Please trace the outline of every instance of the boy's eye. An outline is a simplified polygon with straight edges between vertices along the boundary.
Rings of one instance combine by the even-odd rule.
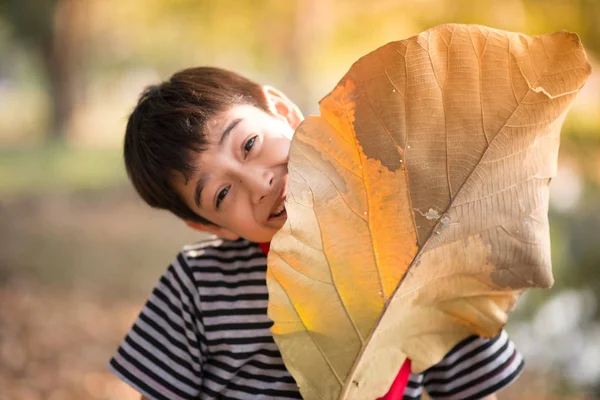
[[[243,149],[244,153],[244,160],[254,145],[257,136],[253,136],[255,137],[250,138],[245,144]]]
[[[218,210],[221,203],[227,194],[230,188],[229,186],[220,191],[217,195],[216,202],[216,207]]]

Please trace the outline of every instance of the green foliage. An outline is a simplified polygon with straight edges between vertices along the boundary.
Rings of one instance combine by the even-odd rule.
[[[61,143],[53,143],[33,148],[0,149],[0,193],[4,196],[12,196],[42,193],[50,191],[67,191],[83,189],[95,189],[108,187],[125,182],[126,178],[120,149],[77,148]]]

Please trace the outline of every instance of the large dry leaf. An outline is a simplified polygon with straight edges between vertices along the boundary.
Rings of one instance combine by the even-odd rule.
[[[290,155],[290,180],[287,201],[288,222],[272,241],[268,273],[270,297],[269,314],[274,321],[272,333],[305,399],[374,399],[385,394],[407,355],[412,361],[416,373],[438,362],[457,342],[474,333],[489,338],[503,327],[518,295],[526,288],[552,286],[548,221],[548,184],[555,173],[560,129],[569,105],[591,71],[578,36],[567,31],[534,37],[470,25],[442,25],[412,38],[388,44],[359,60],[321,104],[321,117],[309,117],[295,133]]]

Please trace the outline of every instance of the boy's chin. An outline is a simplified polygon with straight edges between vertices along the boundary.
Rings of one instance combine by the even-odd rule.
[[[278,231],[284,226],[285,220],[280,224],[274,224],[270,223],[268,228],[259,233],[254,232],[254,234],[249,234],[246,239],[253,242],[261,243],[265,243],[270,242]]]

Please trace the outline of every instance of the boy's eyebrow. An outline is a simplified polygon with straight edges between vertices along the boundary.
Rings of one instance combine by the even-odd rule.
[[[222,145],[222,144],[226,139],[230,133],[242,120],[241,118],[237,118],[230,122],[223,132],[218,145]]]
[[[197,207],[200,208],[201,206],[201,195],[205,185],[206,180],[206,176],[202,174],[199,178],[196,184],[194,195],[194,200]],[[219,141],[219,147],[224,142],[231,132],[242,120],[242,118],[238,118],[231,121],[227,127],[225,128]]]
[[[204,174],[201,174],[196,184],[194,195],[194,200],[197,207],[200,208],[201,206],[201,195],[205,185],[206,178]]]

